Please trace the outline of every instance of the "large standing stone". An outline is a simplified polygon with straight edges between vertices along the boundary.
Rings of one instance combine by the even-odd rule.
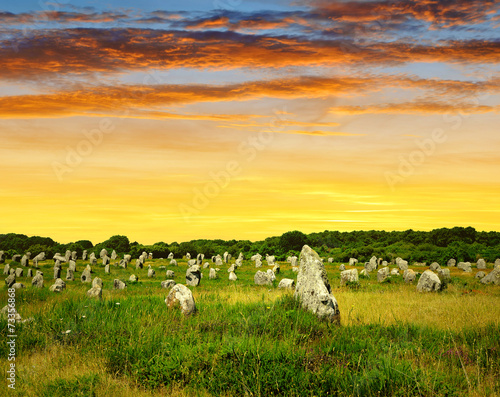
[[[66,262],[66,258],[58,253],[56,253],[53,257],[54,262],[58,261],[62,262]]]
[[[358,260],[355,258],[350,258],[349,261],[349,266],[356,266],[358,264]]]
[[[295,280],[286,278],[283,278],[278,285],[278,288],[281,289],[293,289],[295,286]]]
[[[199,265],[201,265],[204,259],[204,254],[200,253],[199,252],[196,258],[198,266]]]
[[[411,269],[406,269],[403,274],[403,278],[406,283],[414,283],[412,282],[416,279],[416,275],[415,271]]]
[[[436,274],[430,270],[425,270],[421,276],[416,287],[418,292],[430,292],[439,291],[441,288],[441,282],[437,274]]]
[[[389,280],[390,272],[390,271],[389,267],[383,267],[385,268],[380,268],[377,273],[377,280],[380,284]]]
[[[103,257],[108,255],[108,251],[107,250],[103,248],[100,252],[100,258],[104,258]]]
[[[218,266],[222,266],[223,264],[223,262],[221,258],[217,256],[216,258],[215,265]]]
[[[143,267],[143,262],[139,259],[137,259],[136,262],[136,269],[142,269]]]
[[[372,256],[369,262],[365,263],[365,266],[364,266],[367,271],[370,272],[376,269],[377,269],[377,258],[376,256]]]
[[[54,267],[54,279],[58,280],[61,276],[61,267]]]
[[[201,278],[201,270],[199,265],[194,265],[190,267],[189,267],[186,272],[186,284],[192,286],[198,286],[200,282]]]
[[[90,283],[92,280],[91,276],[91,272],[88,265],[84,270],[81,275],[81,282],[84,283]]]
[[[49,290],[52,292],[61,292],[66,288],[66,284],[65,283],[62,279],[58,278],[53,285],[49,287]]]
[[[87,258],[87,250],[83,250],[82,256],[82,260],[85,261]]]
[[[429,268],[431,271],[436,272],[440,269],[440,265],[437,262],[433,262],[433,264],[432,262]]]
[[[254,283],[257,285],[272,285],[272,279],[270,275],[268,273],[260,271],[257,271],[254,277]]]
[[[14,254],[12,258],[12,261],[15,262],[19,262],[21,258],[21,255],[17,254]]]
[[[92,262],[95,258],[96,260],[96,256],[94,252],[91,252],[89,256],[89,261]]]
[[[331,287],[323,264],[317,253],[308,246],[306,244],[302,249],[299,260],[300,264],[296,288],[294,296],[299,299],[303,307],[315,314],[322,319],[326,319],[333,322],[340,322],[340,313],[336,299],[331,293]]]
[[[477,269],[486,269],[486,263],[484,259],[480,258],[479,260],[478,258],[477,265]]]
[[[262,263],[261,259],[257,258],[255,262],[256,269],[257,268],[262,267]]]
[[[451,279],[450,269],[448,268],[439,268],[437,272],[437,274],[441,282],[442,286],[442,287],[450,283]]]
[[[33,277],[33,271],[30,267],[27,272],[27,277]]]
[[[228,263],[230,258],[230,254],[226,251],[225,253],[224,251],[223,257],[224,263],[228,264],[226,263]]]
[[[500,285],[500,266],[495,266],[495,268],[484,277],[481,279],[481,283],[486,284],[490,284],[492,283],[496,285]]]
[[[0,263],[4,263],[5,261],[5,255],[4,251],[0,251]]]
[[[102,258],[103,264],[102,262],[103,266],[104,266],[108,265],[110,262],[110,257],[106,255]]]
[[[396,264],[400,270],[404,271],[408,269],[408,262],[399,257],[397,257],[395,261],[396,261]]]
[[[235,271],[237,266],[234,264],[233,264],[228,268],[227,272],[228,270],[228,273],[233,272]]]
[[[252,258],[249,258],[253,261],[257,261],[255,260],[259,259],[261,260],[262,259],[262,255],[261,255],[258,253],[256,254],[250,257]]]
[[[232,281],[236,281],[238,279],[236,273],[234,272],[230,272],[229,275],[229,280]]]
[[[277,263],[276,263],[273,268],[272,270],[275,274],[279,274],[280,272],[280,265]]]
[[[75,280],[74,279],[74,273],[72,269],[68,268],[67,271],[66,280],[71,281]]]
[[[187,261],[188,268],[189,267],[196,265],[197,262],[196,259],[191,259]]]
[[[116,260],[117,258],[117,254],[115,250],[113,250],[111,256],[111,260]]]
[[[459,262],[457,266],[457,268],[463,270],[465,272],[472,272],[471,262]]]
[[[174,259],[174,255],[173,252],[170,252],[167,258],[170,260]]]
[[[126,288],[127,287],[125,283],[122,281],[118,279],[114,279],[113,284],[114,289],[116,289],[121,290]]]
[[[65,262],[68,262],[71,258],[71,252],[70,250],[66,250],[65,255]]]
[[[104,270],[106,274],[110,274],[110,266],[111,265],[107,264],[104,269]]]
[[[8,276],[7,276],[5,280],[5,284],[7,285],[7,288],[11,288],[14,283],[16,282],[16,278],[15,273],[13,273]]]
[[[36,267],[38,267],[38,262],[44,261],[46,258],[45,252],[41,252],[33,258],[33,265]]]
[[[4,275],[9,275],[10,273],[10,266],[9,264],[5,264],[3,272]]]
[[[340,273],[340,284],[341,286],[345,286],[348,282],[351,283],[357,283],[359,282],[358,273],[357,269],[352,269],[348,270],[345,270]]]
[[[74,261],[70,261],[69,264],[69,269],[70,269],[74,272],[76,272],[76,262]]]
[[[390,273],[391,276],[399,276],[400,274],[398,269],[397,268],[393,268]]]
[[[161,287],[164,288],[171,288],[176,285],[176,282],[174,280],[168,279],[170,280],[165,280],[161,282]]]
[[[456,265],[456,260],[452,258],[453,259],[449,259],[447,263],[447,266],[450,267],[455,267]]]
[[[275,264],[275,256],[273,255],[269,256],[271,255],[266,255],[266,259],[268,266],[274,266]]]
[[[29,256],[25,254],[21,259],[21,265],[25,267],[28,266],[29,266]]]
[[[22,277],[23,275],[23,269],[21,268],[16,268],[15,272],[16,278]]]
[[[189,252],[187,252],[185,256],[186,256],[186,260],[188,260],[188,262],[191,258],[191,256]]]
[[[170,308],[175,308],[179,307],[181,311],[184,315],[190,315],[196,313],[196,308],[194,299],[191,291],[185,286],[181,284],[177,284],[172,287],[165,301],[166,305]]]
[[[71,260],[76,261],[77,259],[77,251],[72,251],[71,254]]]
[[[129,264],[132,258],[131,255],[127,254],[125,254],[123,258],[126,261],[127,265]]]
[[[298,265],[298,260],[297,256],[292,256],[291,259],[290,263],[292,267],[297,267]]]
[[[91,298],[102,299],[102,288],[98,286],[91,286],[93,287],[86,292],[87,297]]]
[[[38,288],[43,288],[44,284],[43,275],[43,273],[39,271],[37,271],[35,276],[33,277],[32,282],[32,286]]]
[[[209,275],[209,279],[218,279],[218,275],[216,269],[214,268],[210,268]]]
[[[119,267],[126,269],[128,265],[128,263],[125,259],[121,259],[119,263]]]

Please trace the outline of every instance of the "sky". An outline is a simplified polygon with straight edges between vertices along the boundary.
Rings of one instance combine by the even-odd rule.
[[[27,0],[0,4],[0,232],[47,236],[63,243],[87,238],[96,244],[118,233],[145,244],[208,238],[259,240],[295,229],[308,233],[326,230],[429,230],[442,227],[472,226],[481,231],[500,230],[500,2],[491,0],[400,0],[354,1],[300,0],[116,1]]]

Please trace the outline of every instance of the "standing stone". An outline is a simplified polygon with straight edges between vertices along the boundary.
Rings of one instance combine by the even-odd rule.
[[[281,289],[293,289],[295,286],[295,280],[286,278],[283,278],[278,285],[278,288]]]
[[[122,281],[118,279],[114,279],[113,284],[114,289],[116,289],[121,290],[126,288],[127,287],[125,283]]]
[[[19,283],[17,282],[15,283],[10,287],[16,289],[21,289],[26,288],[24,284],[23,283]]]
[[[271,270],[273,269],[268,269],[266,273],[268,274],[271,280],[272,281],[276,280],[276,278],[275,273]]]
[[[108,251],[107,250],[103,248],[100,252],[99,256],[101,257],[99,258],[103,258],[103,257],[108,255]]]
[[[38,267],[38,262],[44,261],[46,258],[45,252],[41,252],[33,258],[33,265],[36,267]]]
[[[66,280],[71,281],[75,280],[74,279],[74,273],[72,269],[70,268],[68,268],[67,271]]]
[[[441,288],[441,282],[439,278],[435,273],[430,270],[425,270],[421,276],[416,287],[418,292],[430,292],[439,291]]]
[[[291,257],[291,261],[290,263],[292,267],[297,267],[298,261],[298,260],[297,256],[293,256]]]
[[[436,272],[440,269],[440,265],[436,262],[433,262],[430,266],[430,268],[429,269],[434,272]]]
[[[254,277],[254,283],[257,285],[272,285],[272,281],[271,277],[268,273],[260,271],[257,271]]]
[[[66,284],[65,283],[62,279],[58,278],[53,285],[49,287],[49,290],[52,292],[61,292],[66,288]]]
[[[4,251],[0,251],[0,263],[4,263],[5,261],[5,255]]]
[[[91,272],[89,268],[89,266],[87,266],[84,270],[81,275],[81,282],[84,283],[89,283],[92,281],[91,276]]]
[[[167,278],[171,278],[171,279],[175,278],[175,274],[173,270],[167,270],[166,272],[166,276]]]
[[[373,255],[369,262],[365,263],[365,269],[369,272],[373,271],[373,270],[377,269],[377,257]]]
[[[148,270],[148,278],[152,278],[156,277],[155,270],[153,268],[149,267]]]
[[[148,259],[151,260],[153,260],[153,253],[150,252],[148,255]]]
[[[496,267],[500,268],[500,258],[498,258],[495,260],[494,267],[494,268],[498,268]]]
[[[104,270],[106,274],[110,274],[110,266],[111,265],[107,264],[104,269]]]
[[[472,272],[471,262],[459,262],[457,266],[457,268],[463,270],[465,272]]]
[[[414,270],[410,269],[406,269],[403,274],[403,278],[406,283],[412,283],[416,278],[416,274]]]
[[[229,280],[232,281],[236,281],[238,279],[236,274],[234,272],[230,272],[229,276]]]
[[[74,261],[70,261],[69,264],[69,269],[70,269],[74,272],[76,272],[76,262]]]
[[[77,251],[72,251],[71,254],[71,260],[76,261],[77,259]]]
[[[119,267],[126,269],[128,265],[128,263],[125,259],[121,259],[119,263]]]
[[[377,273],[377,280],[379,283],[383,283],[384,282],[389,281],[390,270],[389,267],[383,267],[385,268],[380,268]]]
[[[449,259],[447,263],[447,266],[450,267],[455,267],[456,265],[456,260],[454,259]]]
[[[378,258],[377,261],[377,267],[380,267],[381,266],[383,262],[383,258]]]
[[[202,264],[204,258],[204,254],[199,253],[197,256],[196,261],[197,259],[197,264],[200,265]]]
[[[139,259],[137,259],[136,262],[136,269],[141,269],[143,268],[143,264],[141,260]]]
[[[192,265],[194,266],[189,267],[186,272],[186,284],[192,286],[198,286],[200,282],[201,278],[201,275],[200,266],[196,265]]]
[[[65,255],[65,262],[68,262],[71,258],[71,252],[70,250],[66,250]]]
[[[487,274],[483,271],[480,271],[476,273],[475,278],[477,279],[481,279],[485,277],[486,275]]]
[[[102,258],[103,264],[103,266],[105,266],[109,264],[110,262],[110,257],[106,255]]]
[[[97,277],[95,277],[92,281],[92,287],[97,287],[95,286],[102,288],[103,288],[103,282],[101,278]]]
[[[90,264],[93,265],[97,265],[97,258],[94,258],[90,260]]]
[[[191,258],[191,256],[189,252],[187,252],[186,255],[185,254],[187,260],[189,261]]]
[[[177,284],[172,287],[165,301],[168,308],[180,308],[181,312],[185,315],[190,315],[196,313],[196,308],[194,299],[191,291],[185,286],[181,284]]]
[[[178,266],[177,261],[174,259],[172,259],[169,264],[173,266]]]
[[[479,260],[478,258],[477,265],[477,269],[486,269],[486,263],[484,259],[480,258]]]
[[[256,259],[255,264],[256,268],[262,267],[262,262],[258,257],[257,260]]]
[[[341,286],[345,286],[348,282],[351,283],[359,283],[358,273],[357,269],[351,269],[349,270],[345,270],[340,273],[340,284]]]
[[[43,273],[39,271],[37,271],[35,276],[33,277],[32,282],[32,286],[38,288],[43,288],[44,284],[43,275]]]
[[[9,275],[10,273],[10,266],[9,264],[5,264],[3,272],[4,275]]]
[[[197,262],[196,259],[191,259],[187,261],[188,268],[189,267],[196,265]]]
[[[21,260],[21,265],[25,267],[28,266],[29,266],[29,258],[26,254],[24,255],[23,256]]]
[[[27,272],[27,277],[33,277],[33,272],[31,268],[29,268]]]
[[[437,272],[437,274],[440,280],[442,285],[441,288],[442,288],[446,285],[451,281],[450,269],[448,268],[439,268]]]
[[[56,253],[53,257],[54,262],[58,261],[62,262],[66,262],[66,260],[64,256],[63,256],[58,253]]]
[[[345,270],[345,265],[344,264],[340,264],[339,267],[339,271],[345,271],[346,269]]]
[[[396,263],[399,269],[403,271],[406,271],[408,268],[408,262],[406,260],[402,260],[404,259],[398,257],[397,259],[396,257]]]
[[[228,273],[233,272],[235,271],[236,267],[236,266],[237,265],[233,264],[228,268],[227,272],[228,270]]]
[[[15,276],[18,278],[23,276],[23,269],[21,268],[16,268],[15,271]]]
[[[129,281],[134,283],[137,282],[138,282],[139,278],[134,274],[132,274],[131,276],[130,274]]]
[[[495,268],[484,277],[481,279],[481,283],[486,284],[490,284],[492,283],[496,285],[500,285],[500,266],[495,266]]]
[[[204,269],[211,267],[210,266],[209,262],[205,262],[203,266]]]
[[[328,263],[333,263],[333,258],[331,257],[328,258]]]
[[[54,279],[56,279],[56,280],[60,278],[61,274],[61,267],[54,267]]]
[[[95,253],[93,252],[92,251],[89,257],[89,261],[91,262],[95,259],[96,259]]]
[[[170,260],[174,259],[174,255],[173,252],[170,252],[167,258]]]
[[[221,258],[220,257],[216,257],[216,260],[215,265],[218,266],[222,266],[223,264],[223,262]]]
[[[393,268],[390,273],[391,276],[399,276],[400,274],[399,275],[399,270],[397,268]]]
[[[19,262],[21,258],[21,255],[17,254],[15,254],[14,256],[13,254],[12,261],[15,262]]]
[[[276,263],[272,270],[274,273],[275,274],[279,274],[280,272],[280,265]]]
[[[93,287],[86,292],[87,297],[91,298],[102,299],[102,288],[98,286],[91,286]]]
[[[258,253],[256,254],[252,256],[251,255],[251,260],[254,261],[256,261],[258,259],[262,259],[262,255],[261,255]]]
[[[266,259],[268,266],[274,266],[275,264],[275,257],[274,255],[270,256],[271,255],[266,255]]]
[[[229,260],[230,256],[228,252],[226,252],[228,251],[224,252],[223,257],[224,263],[226,263],[227,264]]]
[[[215,263],[217,257],[216,256],[212,256],[211,259],[212,263]]]
[[[127,265],[129,264],[132,258],[131,255],[127,254],[125,254],[123,258],[126,261]]]
[[[165,280],[161,282],[161,287],[164,288],[171,288],[176,285],[176,282],[173,280]]]
[[[12,286],[16,281],[16,277],[15,273],[13,273],[8,276],[7,276],[5,280],[5,284],[7,285],[7,288],[11,288]]]
[[[116,260],[117,258],[117,254],[115,250],[113,250],[111,256],[111,260]]]
[[[340,323],[340,313],[336,299],[331,293],[331,287],[323,264],[317,253],[308,246],[304,244],[299,259],[300,265],[294,297],[300,300],[302,306],[316,315],[320,318],[328,320],[332,322]]]
[[[358,260],[355,258],[350,258],[349,261],[349,266],[356,266],[358,264]]]
[[[218,275],[216,269],[214,268],[210,268],[209,275],[209,279],[218,279]]]
[[[82,254],[82,259],[84,262],[87,258],[87,250],[84,250]]]

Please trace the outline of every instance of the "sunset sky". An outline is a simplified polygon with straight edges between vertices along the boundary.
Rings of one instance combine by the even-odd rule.
[[[118,233],[145,244],[207,238],[258,240],[294,229],[309,232],[328,230],[428,230],[441,227],[472,226],[479,230],[500,230],[500,2],[483,0],[361,1],[242,0],[136,1],[21,1],[0,4],[0,210],[0,232],[47,236],[63,243],[87,238],[96,244]]]

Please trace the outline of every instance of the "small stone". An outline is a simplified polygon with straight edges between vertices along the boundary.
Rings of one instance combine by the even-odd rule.
[[[480,271],[476,273],[475,278],[477,279],[481,279],[485,277],[486,275],[487,274],[483,271]]]
[[[110,266],[111,265],[107,264],[104,269],[104,270],[106,274],[110,274]]]
[[[389,267],[383,267],[385,268],[380,268],[377,273],[377,280],[379,283],[383,283],[387,281],[389,281],[390,271]]]
[[[275,264],[275,265],[272,270],[275,274],[279,274],[280,272],[280,266],[279,264]]]
[[[209,272],[209,279],[218,279],[218,275],[216,270],[215,268],[211,268]]]
[[[350,258],[349,261],[349,266],[356,266],[358,263],[358,259],[354,258]]]
[[[174,259],[172,259],[169,264],[173,266],[178,266],[177,261]]]
[[[16,277],[22,277],[23,275],[23,269],[21,268],[16,268],[15,273]]]
[[[103,287],[103,282],[101,278],[97,277],[92,280],[92,287],[96,287],[96,286],[102,289]]]
[[[150,267],[148,269],[148,278],[152,278],[156,277],[156,274],[154,269]]]
[[[16,281],[16,277],[15,273],[13,273],[6,277],[5,282],[5,283],[7,286],[7,288],[11,288],[12,286]]]
[[[465,272],[472,272],[471,262],[459,262],[457,266],[457,268],[463,270]]]
[[[351,283],[357,283],[359,282],[358,273],[357,269],[352,269],[348,270],[345,270],[340,273],[340,284],[341,286],[345,286],[348,282]]]
[[[135,283],[133,282],[138,282],[139,278],[134,274],[132,274],[131,276],[130,274],[129,281]]]
[[[126,288],[127,287],[125,283],[122,281],[118,279],[114,279],[113,284],[114,289],[118,289],[121,290]]]
[[[167,278],[171,278],[171,279],[175,278],[175,272],[172,270],[167,270],[166,272],[166,276]]]
[[[25,285],[21,283],[17,282],[13,284],[10,288],[18,289],[22,289],[25,288]]]
[[[411,269],[406,269],[403,274],[403,278],[406,283],[411,283],[416,279],[416,275],[415,271]]]
[[[447,266],[450,267],[455,267],[456,265],[456,260],[454,259],[449,259],[447,263]]]
[[[161,282],[162,289],[163,288],[170,288],[176,285],[176,282],[173,280],[165,280]]]
[[[294,289],[295,285],[295,280],[286,278],[283,278],[278,285],[278,288],[281,289]]]
[[[53,292],[62,292],[66,287],[66,283],[61,279],[59,277],[51,287],[49,287],[49,290]]]
[[[44,284],[43,275],[43,273],[39,271],[37,271],[35,276],[33,277],[32,282],[32,286],[38,288],[43,288]]]
[[[67,271],[66,280],[69,281],[73,281],[74,279],[74,273],[72,269],[68,268]]]
[[[485,269],[487,268],[486,263],[484,259],[480,258],[479,260],[478,258],[477,265],[477,269]]]
[[[87,297],[92,298],[102,299],[102,288],[97,285],[94,286],[86,292]]]
[[[236,281],[238,279],[236,274],[234,273],[236,272],[230,272],[229,275],[229,280],[232,281]]]
[[[341,272],[346,270],[346,269],[344,264],[340,264],[339,267],[339,271],[341,271]]]

